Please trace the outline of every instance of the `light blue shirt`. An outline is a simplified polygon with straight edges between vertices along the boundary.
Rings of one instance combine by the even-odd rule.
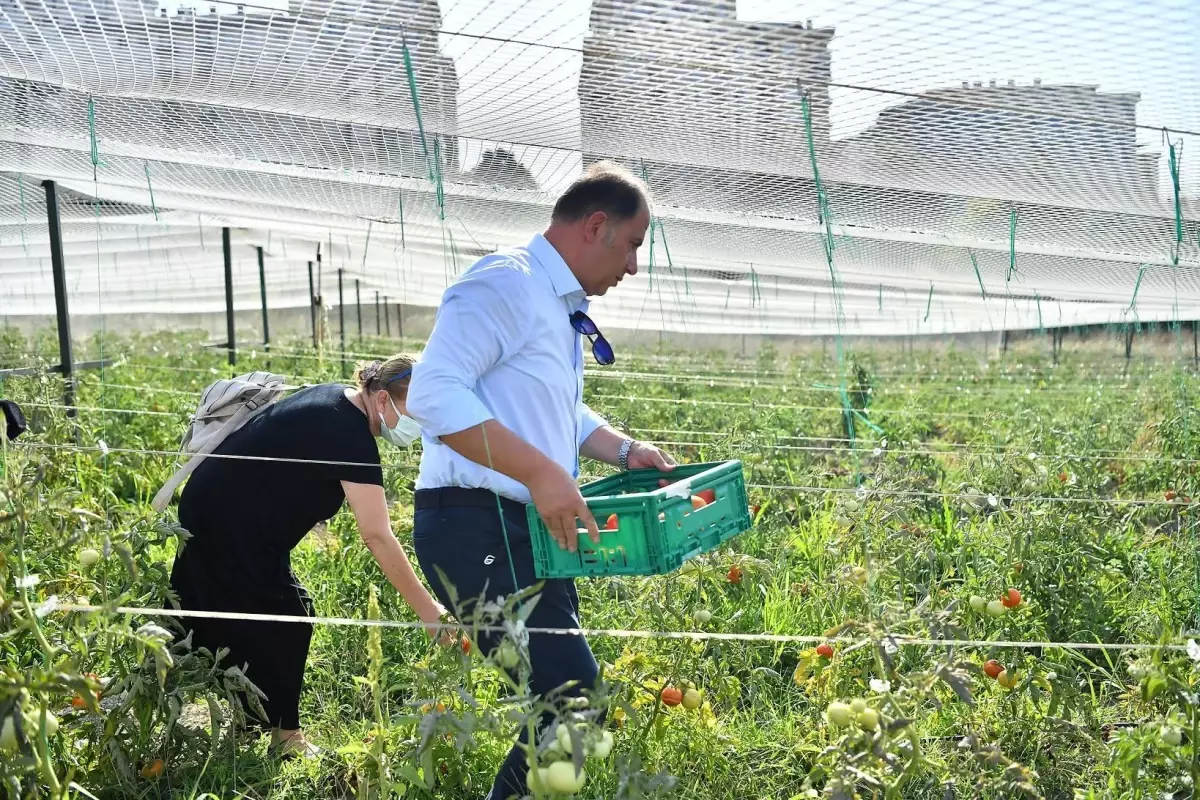
[[[416,489],[452,486],[487,489],[524,504],[531,501],[528,489],[520,483],[459,454],[437,439],[495,419],[577,478],[579,474],[579,447],[605,421],[583,403],[583,340],[570,323],[571,312],[588,309],[587,295],[557,250],[539,233],[527,245],[487,255],[470,266],[444,292],[427,345],[413,370],[407,397],[407,411],[422,427],[423,451]]]

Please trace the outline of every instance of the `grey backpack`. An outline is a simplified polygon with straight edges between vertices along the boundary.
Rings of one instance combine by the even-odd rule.
[[[258,371],[211,383],[204,391],[198,407],[190,422],[181,444],[181,453],[191,456],[157,493],[152,502],[153,507],[160,512],[164,510],[178,487],[206,456],[218,447],[227,437],[282,396],[290,387],[283,376],[263,371]]]

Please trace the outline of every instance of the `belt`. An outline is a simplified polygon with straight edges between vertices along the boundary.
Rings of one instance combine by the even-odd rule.
[[[414,492],[414,508],[418,510],[448,507],[467,507],[496,509],[497,499],[504,510],[521,514],[525,514],[525,504],[497,494],[488,489],[457,487],[441,487],[430,489],[419,489]]]

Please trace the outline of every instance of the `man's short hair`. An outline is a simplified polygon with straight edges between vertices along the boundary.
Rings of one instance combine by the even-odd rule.
[[[650,206],[649,192],[645,184],[626,169],[611,161],[601,161],[593,164],[567,188],[557,201],[551,217],[554,222],[576,222],[600,210],[617,223],[633,217],[644,207],[649,210]]]

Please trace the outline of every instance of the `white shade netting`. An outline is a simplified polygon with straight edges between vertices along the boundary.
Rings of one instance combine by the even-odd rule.
[[[645,179],[654,195],[654,220],[635,275],[593,307],[601,326],[690,333],[899,335],[977,332],[1195,319],[1200,312],[1200,171],[1192,165],[1200,128],[1200,52],[1192,41],[1200,15],[1194,2],[1152,3],[1136,18],[1075,0],[1037,5],[849,2],[808,5],[632,0],[566,4],[512,0],[208,4],[96,0],[14,0],[0,4],[0,317],[52,315],[55,310],[44,181],[57,186],[71,310],[170,315],[225,310],[222,228],[230,230],[234,307],[260,307],[259,248],[273,309],[310,305],[309,262],[327,303],[339,270],[364,297],[431,308],[457,273],[489,250],[522,243],[546,226],[554,199],[588,162],[613,158]]]

